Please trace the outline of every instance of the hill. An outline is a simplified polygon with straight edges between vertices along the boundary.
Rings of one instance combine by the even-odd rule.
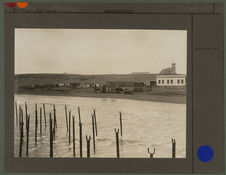
[[[155,80],[155,78],[157,74],[110,74],[90,75],[70,74],[17,74],[19,75],[15,75],[15,88],[19,87],[33,84],[42,85],[49,84],[70,83],[95,83],[104,84],[109,81],[113,81],[128,82],[132,81],[139,82],[145,82],[150,81],[148,82]]]

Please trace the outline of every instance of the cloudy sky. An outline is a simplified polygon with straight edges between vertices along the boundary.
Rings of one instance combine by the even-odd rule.
[[[156,73],[160,72],[162,68],[169,67],[173,61],[176,65],[177,73],[186,73],[187,47],[187,32],[184,30],[146,30],[92,29],[15,29],[15,74],[34,73],[57,73],[92,74],[125,74],[133,72],[145,72]]]

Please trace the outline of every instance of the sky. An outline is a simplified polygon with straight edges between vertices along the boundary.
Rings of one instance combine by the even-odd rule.
[[[170,67],[172,63],[176,63],[176,73],[186,74],[187,52],[187,30],[145,30],[123,29],[20,29],[16,28],[15,31],[15,74],[38,73],[57,73],[80,74],[128,74],[134,72],[142,72],[159,73],[163,68]]]

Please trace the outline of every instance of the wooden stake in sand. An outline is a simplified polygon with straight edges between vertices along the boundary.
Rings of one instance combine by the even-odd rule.
[[[117,158],[121,157],[120,156],[119,145],[119,129],[115,129],[116,139],[116,150]]]
[[[46,117],[45,104],[43,104],[43,112],[44,116],[45,126],[46,128]]]
[[[75,158],[75,116],[71,117],[73,118],[73,155]]]
[[[172,138],[171,141],[172,139],[172,158],[175,158],[176,156],[176,143],[175,139]]]
[[[89,138],[86,134],[87,147],[87,158],[90,158],[90,143],[91,137],[89,135]]]
[[[93,145],[94,155],[95,153],[95,149],[96,151],[95,146],[95,119],[94,115],[91,114],[92,120],[92,125],[93,139]]]
[[[53,129],[53,125],[52,127],[53,123],[51,116],[51,113],[49,114],[50,118],[49,116],[50,120],[49,122],[50,124],[50,158],[54,157],[53,156],[53,131],[54,133]]]
[[[96,112],[96,109],[93,109],[94,118],[94,122],[95,126],[96,136],[98,135],[97,126]]]
[[[119,112],[120,116],[120,131],[122,137],[122,132],[123,134],[122,129],[122,112],[121,111]]]
[[[16,119],[16,124],[18,127],[18,115],[17,102],[15,100],[15,107]]]
[[[38,117],[37,114],[38,116],[37,108],[37,104],[35,104],[35,146],[37,146],[37,133],[38,121]]]
[[[79,122],[79,134],[80,148],[80,156],[82,159],[82,124],[83,123]]]
[[[42,139],[42,108],[40,108],[40,136]]]
[[[154,158],[153,157],[155,153],[155,147],[154,150],[151,154],[150,151],[150,150],[151,149],[147,148],[148,153],[150,156],[150,158]]]
[[[27,136],[26,149],[26,155],[28,158],[29,146],[29,134],[30,120],[30,115],[28,115],[26,119],[26,130]]]
[[[68,131],[68,123],[67,110],[67,106],[65,104],[65,111],[66,123],[67,133]]]
[[[20,139],[19,152],[19,157],[22,157],[22,153],[23,141],[23,121],[20,121]]]
[[[69,145],[70,147],[71,137],[71,111],[69,111]]]

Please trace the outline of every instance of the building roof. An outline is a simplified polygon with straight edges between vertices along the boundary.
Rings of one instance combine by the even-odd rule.
[[[166,74],[164,75],[156,75],[156,78],[186,78],[186,74]]]

